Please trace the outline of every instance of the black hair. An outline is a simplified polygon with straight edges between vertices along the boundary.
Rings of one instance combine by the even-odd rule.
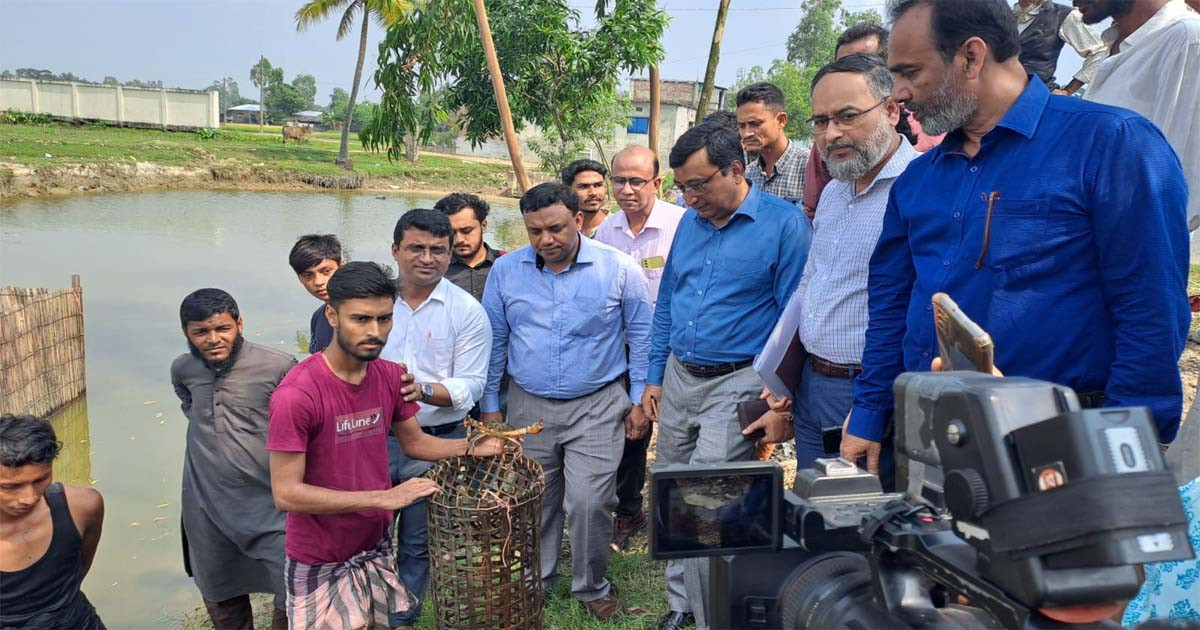
[[[835,46],[835,51],[842,46],[872,37],[876,38],[878,42],[880,53],[886,54],[889,36],[889,31],[886,27],[874,22],[863,22],[854,25],[845,30],[839,37]]]
[[[907,139],[910,144],[915,146],[919,139],[912,127],[909,118],[909,113],[902,103],[897,103],[899,110],[898,122],[895,126],[896,131]]]
[[[829,74],[844,73],[863,75],[875,99],[880,100],[891,95],[893,86],[893,77],[884,60],[879,56],[860,53],[856,53],[836,60],[822,67],[814,76],[810,86],[810,91],[814,90],[819,81]]]
[[[533,187],[524,193],[520,199],[519,206],[521,213],[525,214],[538,211],[544,208],[560,203],[567,207],[573,215],[580,212],[578,195],[567,185],[554,182],[546,182]]]
[[[767,108],[776,112],[783,111],[787,108],[784,95],[780,88],[770,82],[758,82],[742,88],[736,95],[736,103],[738,107],[746,103],[755,102],[761,103]]]
[[[326,288],[330,303],[335,309],[346,300],[385,297],[395,300],[397,293],[397,288],[388,269],[374,262],[356,261],[345,264],[330,277]]]
[[[449,217],[468,207],[473,210],[477,221],[482,222],[486,219],[490,210],[489,204],[478,196],[466,193],[452,193],[435,202],[434,208]]]
[[[454,238],[454,233],[446,213],[431,209],[418,208],[410,210],[403,214],[396,224],[393,233],[393,244],[398,245],[402,241],[404,232],[410,228],[427,232],[436,237],[447,237],[452,245]]]
[[[691,128],[677,139],[669,154],[669,164],[671,168],[679,168],[688,160],[690,156],[701,149],[706,149],[709,162],[720,169],[723,174],[727,174],[730,166],[735,162],[743,162],[744,156],[738,132],[722,122],[713,119]]]
[[[185,328],[189,322],[201,322],[215,315],[228,312],[235,321],[240,317],[240,312],[237,304],[233,297],[225,291],[217,288],[204,288],[195,291],[185,297],[180,306],[180,315],[181,327]]]
[[[7,413],[0,416],[0,466],[15,468],[31,465],[49,464],[55,459],[63,446],[56,438],[55,432],[49,421],[29,415],[15,415]]]
[[[1014,12],[1005,0],[892,0],[889,10],[889,16],[893,23],[913,8],[927,4],[931,10],[931,28],[936,46],[945,61],[949,61],[968,38],[979,37],[986,43],[994,61],[1003,62],[1020,54],[1020,44]]]
[[[575,177],[582,172],[593,171],[598,173],[603,177],[607,177],[608,171],[606,167],[601,163],[597,161],[589,159],[580,159],[569,164],[561,171],[562,184],[571,185]]]
[[[738,129],[737,122],[736,113],[728,110],[718,110],[707,115],[702,122],[706,123],[710,121],[725,125],[736,131]]]
[[[327,259],[339,262],[343,259],[341,243],[335,234],[309,234],[300,237],[291,249],[289,256],[289,264],[298,275]]]

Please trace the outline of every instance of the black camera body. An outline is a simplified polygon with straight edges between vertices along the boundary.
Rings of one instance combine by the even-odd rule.
[[[712,628],[824,628],[828,627],[1005,628],[1059,627],[1038,609],[1121,601],[1135,596],[1139,585],[1136,564],[1192,558],[1183,511],[1174,481],[1163,462],[1150,414],[1141,408],[1081,410],[1071,389],[1030,379],[952,372],[904,374],[896,382],[895,436],[899,493],[882,493],[878,479],[841,460],[819,460],[814,469],[798,471],[791,493],[783,493],[780,469],[772,462],[658,469],[651,473],[651,554],[657,558],[710,558],[707,614]]]

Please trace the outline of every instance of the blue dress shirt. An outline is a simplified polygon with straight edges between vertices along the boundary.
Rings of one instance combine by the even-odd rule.
[[[725,225],[719,229],[690,208],[681,219],[663,273],[653,323],[654,332],[647,383],[661,386],[669,353],[682,362],[710,365],[749,360],[760,352],[802,276],[812,236],[812,227],[800,208],[751,185],[749,193]]]
[[[499,410],[498,391],[505,365],[514,382],[527,392],[546,398],[571,399],[593,393],[629,371],[631,401],[640,404],[645,384],[650,343],[651,309],[646,281],[641,270],[630,256],[606,245],[581,236],[576,260],[558,274],[545,267],[529,245],[496,259],[485,286],[483,304],[491,322],[493,342],[487,382],[479,407],[483,413]],[[630,345],[628,365],[624,344]]]
[[[892,188],[879,242],[871,261],[868,287],[870,316],[861,376],[857,379],[849,433],[878,442],[893,414],[892,380],[901,372],[928,370],[937,350],[930,299],[934,292],[947,292],[965,313],[989,332],[995,344],[995,365],[1007,375],[1031,377],[1068,385],[1078,392],[1105,392],[1107,406],[1144,405],[1154,414],[1162,442],[1173,441],[1181,418],[1182,394],[1178,365],[1190,323],[1186,286],[1188,269],[1187,190],[1179,161],[1157,128],[1134,112],[1052,94],[1035,76],[994,129],[984,136],[975,158],[962,153],[962,132],[952,132],[941,145],[913,161]],[[989,244],[979,269],[989,194],[1000,193],[994,204]]]

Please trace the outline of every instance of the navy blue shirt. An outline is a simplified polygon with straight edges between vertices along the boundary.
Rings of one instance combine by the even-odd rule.
[[[668,357],[672,352],[679,361],[708,365],[749,360],[760,352],[802,275],[812,237],[811,225],[801,209],[752,185],[748,195],[723,227],[717,228],[691,208],[681,217],[662,277],[654,317],[648,384],[661,386]]]
[[[322,351],[332,342],[333,334],[333,330],[325,316],[325,304],[322,304],[313,314],[310,321],[310,333],[309,354],[315,354]]]
[[[1163,442],[1173,441],[1181,419],[1182,393],[1178,364],[1190,323],[1186,286],[1188,269],[1187,190],[1180,163],[1157,127],[1135,112],[1050,94],[1041,80],[1034,77],[995,128],[982,138],[979,151],[972,159],[962,152],[962,132],[952,132],[940,146],[911,162],[892,188],[879,242],[870,263],[869,316],[862,375],[857,380],[849,433],[878,441],[892,416],[892,382],[900,372],[928,370],[937,347],[930,300],[933,292],[945,292],[994,338],[996,366],[1007,375],[1031,377],[1068,385],[1078,392],[1104,392],[1107,406],[1149,406]],[[994,205],[989,244],[979,269],[989,194],[1000,194]]]

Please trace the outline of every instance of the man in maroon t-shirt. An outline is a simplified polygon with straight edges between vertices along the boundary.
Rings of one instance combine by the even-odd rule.
[[[433,480],[417,477],[392,488],[390,482],[386,439],[389,426],[409,458],[433,461],[460,455],[493,455],[502,451],[501,441],[489,439],[472,448],[465,439],[438,439],[421,431],[415,418],[418,407],[401,396],[405,367],[385,360],[376,362],[391,329],[396,286],[385,270],[375,263],[349,262],[329,279],[327,315],[334,330],[334,344],[296,366],[281,382],[270,400],[269,449],[272,491],[278,508],[287,511],[285,547],[288,616],[292,628],[357,628],[376,624],[387,628],[389,613],[405,611],[412,602],[397,576],[388,533],[394,511],[439,491]]]

